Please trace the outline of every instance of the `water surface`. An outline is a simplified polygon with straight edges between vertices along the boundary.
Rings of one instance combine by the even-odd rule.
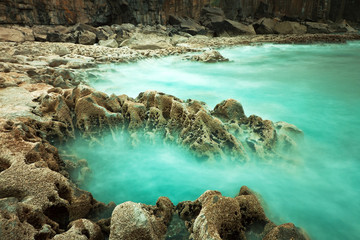
[[[115,140],[109,136],[103,143],[90,149],[80,141],[75,145],[71,146],[78,155],[87,159],[93,171],[93,178],[85,188],[93,193],[96,199],[107,202],[112,201],[119,203],[128,200],[150,204],[154,204],[159,196],[168,196],[175,204],[180,201],[196,199],[200,194],[209,189],[220,190],[225,196],[234,196],[243,184],[262,194],[268,216],[277,223],[291,222],[306,229],[313,239],[357,239],[360,235],[360,61],[360,42],[352,42],[345,44],[301,45],[282,45],[270,44],[221,49],[220,52],[232,61],[227,63],[208,64],[183,61],[178,55],[159,59],[149,59],[129,64],[100,65],[98,72],[92,72],[98,77],[90,79],[93,87],[106,93],[125,94],[135,98],[140,92],[150,89],[162,91],[182,99],[196,99],[206,102],[210,109],[226,98],[234,98],[241,102],[247,115],[255,114],[274,121],[285,121],[296,125],[305,132],[305,139],[301,157],[303,161],[297,164],[285,163],[275,159],[269,163],[254,160],[244,165],[199,162],[184,149],[178,146],[163,144],[160,138],[155,144],[143,139],[137,147],[132,147],[128,137],[120,134]]]

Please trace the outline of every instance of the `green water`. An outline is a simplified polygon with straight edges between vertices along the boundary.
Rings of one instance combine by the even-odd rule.
[[[207,64],[184,61],[178,56],[140,61],[136,63],[100,66],[97,72],[93,72],[98,78],[92,78],[92,85],[97,89],[108,93],[125,94],[135,98],[141,91],[153,89],[177,96],[182,99],[190,98],[205,101],[211,109],[224,99],[234,98],[243,103],[246,115],[255,114],[274,121],[285,121],[296,125],[306,133],[301,156],[303,162],[299,164],[288,164],[275,159],[270,163],[263,163],[254,159],[250,163],[243,165],[234,165],[227,163],[201,163],[185,150],[177,146],[163,144],[159,138],[155,144],[143,139],[137,147],[132,147],[127,135],[120,135],[114,140],[109,136],[101,145],[90,148],[80,142],[70,147],[79,155],[87,159],[93,171],[92,179],[85,188],[93,193],[95,198],[104,202],[113,201],[119,203],[129,200],[153,205],[159,196],[168,196],[175,204],[180,201],[196,199],[200,194],[209,189],[220,190],[225,196],[234,196],[243,184],[262,194],[268,217],[277,223],[292,222],[306,230],[313,239],[358,239],[360,235],[360,64],[360,42],[351,42],[343,45],[275,45],[271,44],[221,49],[221,53],[232,61],[227,63]]]

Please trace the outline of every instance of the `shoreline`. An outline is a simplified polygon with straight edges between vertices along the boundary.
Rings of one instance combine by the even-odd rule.
[[[91,194],[76,187],[69,179],[69,166],[60,157],[57,149],[52,145],[52,141],[65,140],[74,137],[74,131],[79,128],[84,136],[98,137],[101,131],[88,117],[97,116],[99,125],[112,129],[125,122],[130,130],[137,129],[147,123],[142,116],[144,112],[168,114],[166,109],[169,104],[177,114],[172,117],[176,123],[180,121],[178,116],[186,112],[196,112],[196,118],[205,121],[215,119],[211,124],[219,124],[219,129],[229,121],[237,121],[239,125],[248,125],[255,131],[251,124],[259,124],[266,129],[271,129],[271,123],[258,117],[237,115],[243,107],[237,103],[225,101],[218,104],[216,114],[198,112],[202,107],[200,102],[184,102],[172,96],[155,92],[146,92],[138,99],[131,99],[126,96],[108,96],[82,85],[82,71],[102,63],[127,62],[152,57],[160,57],[191,52],[200,52],[209,47],[217,48],[267,43],[293,44],[334,43],[342,43],[353,40],[360,40],[360,34],[309,34],[304,35],[262,35],[221,38],[189,37],[178,46],[161,49],[150,49],[114,48],[66,43],[31,42],[17,43],[0,42],[0,124],[1,128],[0,173],[1,199],[8,206],[14,206],[18,212],[7,212],[18,223],[17,227],[4,232],[9,235],[13,230],[15,235],[28,234],[24,239],[35,237],[72,237],[75,232],[85,230],[90,231],[90,235],[102,239],[101,236],[119,231],[119,221],[126,226],[139,216],[134,216],[124,223],[121,219],[132,211],[136,211],[154,225],[159,226],[155,230],[149,225],[144,226],[153,238],[166,232],[174,213],[184,220],[187,227],[198,240],[205,236],[200,230],[206,225],[198,216],[199,212],[211,219],[216,219],[212,224],[241,221],[238,215],[225,219],[213,212],[237,209],[242,206],[255,207],[255,212],[241,212],[252,221],[263,221],[265,230],[258,237],[272,236],[280,231],[290,230],[297,237],[307,239],[306,235],[291,224],[275,225],[265,215],[257,196],[244,186],[236,198],[223,197],[218,191],[207,191],[195,201],[179,203],[176,207],[165,197],[160,198],[155,206],[125,203],[116,207],[112,204],[106,205],[93,199]],[[244,148],[236,144],[232,147],[224,150],[243,157]],[[241,227],[251,230],[249,226],[233,224],[228,230],[245,234],[243,230],[235,230]],[[188,129],[189,134],[198,131],[188,123],[182,123],[181,128]],[[79,170],[86,167],[86,163],[81,162],[71,166]],[[209,157],[217,149],[217,145],[211,143],[214,148],[209,150]],[[231,135],[224,131],[227,141],[234,141]],[[155,119],[164,124],[168,121],[167,117]],[[211,204],[218,203],[216,210],[211,210]],[[132,116],[127,120],[120,116],[127,114]],[[215,235],[211,228],[206,234]],[[198,150],[202,152],[208,151],[200,146]],[[114,223],[110,223],[111,212],[114,219]],[[272,138],[269,134],[268,139],[270,145]],[[155,212],[161,212],[161,217],[157,216]],[[204,125],[211,132],[211,127]],[[231,108],[239,110],[234,113]],[[146,107],[154,107],[151,111]],[[102,214],[107,217],[101,219]]]

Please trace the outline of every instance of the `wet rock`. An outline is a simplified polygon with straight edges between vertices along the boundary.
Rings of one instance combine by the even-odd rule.
[[[101,40],[99,41],[99,45],[102,46],[112,48],[118,48],[118,42],[114,39],[110,39],[108,40]]]
[[[275,33],[274,29],[276,24],[277,24],[277,21],[273,19],[267,18],[262,18],[253,24],[255,30],[257,34],[273,34]]]
[[[173,206],[170,200],[166,198],[163,198],[158,200],[155,207],[147,206],[139,203],[127,202],[118,205],[113,212],[111,219],[111,223],[110,240],[121,239],[127,240],[128,239],[161,239],[166,234],[167,228],[172,216]]]
[[[226,62],[230,60],[226,58],[221,55],[218,51],[214,50],[210,50],[198,55],[188,56],[187,56],[184,58],[193,61],[195,61],[209,63],[222,62]]]
[[[86,219],[80,219],[75,221],[74,221],[69,224],[69,231],[68,229],[65,233],[59,234],[54,236],[53,240],[66,240],[70,239],[79,240],[100,240],[104,239],[101,229],[98,225]]]
[[[274,239],[279,240],[287,239],[302,240],[309,240],[310,238],[300,229],[296,227],[295,226],[295,225],[291,223],[287,223],[278,226],[272,229],[263,239],[264,240],[270,240]]]
[[[296,22],[284,21],[285,22],[280,22],[276,23],[274,30],[275,33],[282,34],[302,34],[306,33],[307,29],[306,26],[302,25],[301,24]]]
[[[242,118],[246,117],[242,106],[240,103],[233,99],[228,99],[216,105],[212,113],[212,115],[216,116],[222,119],[229,120],[239,120]]]

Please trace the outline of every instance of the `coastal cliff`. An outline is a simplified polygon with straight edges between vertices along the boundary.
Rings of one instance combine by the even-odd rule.
[[[247,18],[276,17],[298,20],[310,20],[314,21],[325,20],[337,21],[343,19],[354,22],[360,22],[360,4],[359,0],[295,0],[287,1],[265,0],[166,0],[159,1],[153,0],[148,1],[134,0],[58,0],[51,1],[35,0],[5,0],[0,2],[0,24],[50,25],[71,25],[77,23],[84,23],[96,26],[115,23],[118,24],[124,23],[143,24],[166,24],[168,20],[169,15],[186,16],[195,19],[199,18],[201,10],[204,6],[209,5],[222,8],[224,10],[226,18],[239,21]]]

